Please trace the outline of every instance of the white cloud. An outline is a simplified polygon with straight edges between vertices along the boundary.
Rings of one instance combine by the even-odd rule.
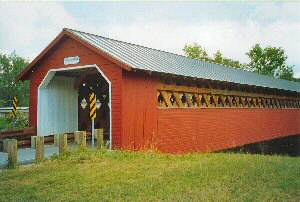
[[[71,27],[94,33],[106,33],[109,37],[168,51],[183,54],[182,49],[185,43],[193,42],[197,42],[206,48],[211,55],[219,49],[225,56],[247,62],[247,57],[245,54],[255,42],[264,45],[280,46],[284,48],[289,57],[288,62],[296,65],[296,75],[300,77],[300,48],[299,44],[300,36],[300,3],[265,3],[251,4],[255,9],[246,10],[240,13],[244,15],[240,18],[232,17],[225,17],[232,13],[227,11],[225,3],[222,15],[222,8],[219,6],[218,15],[211,19],[207,16],[203,18],[189,20],[180,18],[180,16],[184,16],[184,11],[177,17],[169,18],[168,12],[159,9],[155,14],[154,10],[151,15],[144,15],[140,14],[129,21],[119,21],[114,18],[115,13],[111,13],[111,17],[107,16],[107,19],[112,19],[110,22],[94,24],[87,20],[83,23],[77,24],[80,20],[72,16],[78,16],[68,12],[61,3],[34,3],[30,2],[20,3],[6,3],[2,2],[0,5],[0,52],[10,52],[15,50],[22,55],[32,59],[61,31],[63,27]],[[126,12],[122,10],[119,17],[125,17]],[[172,12],[176,14],[177,10]],[[109,15],[110,11],[105,14]]]
[[[254,12],[250,14],[251,17],[257,20],[262,21],[277,21],[275,20],[284,21],[299,21],[300,13],[299,15],[300,3],[298,2],[291,2],[277,3],[265,2],[263,3],[257,3]]]
[[[223,21],[207,22],[196,24],[179,24],[175,22],[162,21],[160,22],[151,22],[133,23],[129,25],[121,25],[123,24],[112,25],[109,29],[109,36],[118,39],[146,45],[147,46],[158,48],[182,54],[182,49],[185,43],[190,42],[197,42],[204,46],[211,53],[219,49],[227,55],[245,61],[247,57],[243,55],[250,47],[256,43],[260,43],[266,45],[282,46],[287,50],[293,49],[294,56],[299,55],[300,49],[295,42],[300,39],[296,33],[300,33],[300,23],[294,23],[286,24],[278,23],[267,26],[262,26],[257,23],[252,21],[242,22]]]
[[[247,63],[248,59],[245,54],[254,44],[259,43],[265,46],[267,45],[283,47],[288,56],[288,63],[296,65],[295,70],[296,76],[300,76],[300,48],[299,44],[300,38],[300,4],[292,5],[288,4],[283,6],[272,5],[268,6],[262,5],[257,7],[256,11],[247,20],[223,20],[205,21],[193,22],[171,21],[164,19],[147,21],[146,19],[141,19],[130,24],[113,24],[107,29],[110,37],[168,51],[183,54],[182,49],[185,43],[196,42],[204,46],[211,55],[218,50],[224,53],[228,57],[233,58]],[[270,20],[264,21],[259,21],[259,18],[265,18]]]
[[[69,13],[67,13],[63,6],[57,3],[22,2],[15,3],[7,2],[2,2],[0,5],[0,51],[8,53],[16,49],[18,53],[31,59],[37,55],[39,51],[43,48],[61,31],[63,27],[68,26],[72,27],[77,26],[75,21]]]

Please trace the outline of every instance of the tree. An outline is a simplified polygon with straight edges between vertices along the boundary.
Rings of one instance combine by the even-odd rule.
[[[17,96],[19,102],[19,106],[28,106],[29,104],[29,83],[27,82],[16,82],[15,78],[24,68],[24,67],[28,65],[28,61],[22,57],[18,56],[14,52],[8,55],[0,53],[0,105],[1,107],[6,106],[12,106],[12,100],[13,96]]]
[[[198,44],[196,43],[192,43],[194,44],[186,44],[183,50],[184,51],[186,56],[195,59],[199,59],[205,61],[212,62],[229,66],[236,68],[242,68],[245,66],[238,61],[228,58],[224,57],[222,53],[218,50],[214,55],[214,58],[210,58],[208,55],[208,54],[204,48]]]
[[[249,70],[254,71],[260,74],[266,75],[273,76],[277,78],[289,80],[293,80],[293,66],[290,66],[286,64],[287,56],[284,51],[281,47],[272,47],[270,46],[263,48],[259,45],[261,44],[255,44],[246,55],[250,58],[250,61],[248,65],[247,65]]]
[[[239,61],[224,57],[222,53],[218,50],[214,55],[214,59],[212,61],[216,63],[221,64],[232,67],[237,68],[244,68],[244,65],[239,62]]]
[[[200,59],[206,61],[210,61],[211,59],[209,58],[207,53],[205,49],[196,43],[192,43],[194,44],[186,44],[183,50],[185,53],[185,55],[191,58],[196,59]]]
[[[17,111],[16,116],[17,117],[16,119],[11,116],[7,116],[0,118],[0,132],[3,131],[10,130],[21,129],[25,128],[29,126],[29,122],[28,115],[22,112]]]
[[[212,62],[236,68],[249,70],[250,71],[256,72],[260,74],[271,76],[278,78],[287,80],[291,80],[299,82],[299,79],[292,78],[294,74],[293,70],[293,66],[287,65],[286,60],[287,60],[287,56],[284,51],[281,47],[272,47],[270,46],[263,48],[258,44],[255,45],[245,54],[249,57],[250,61],[248,64],[243,64],[236,60],[231,59],[223,56],[223,55],[219,50],[214,54],[213,59],[209,57],[205,49],[197,43],[191,44],[186,44],[183,50],[186,56],[196,59],[200,59],[204,61]]]

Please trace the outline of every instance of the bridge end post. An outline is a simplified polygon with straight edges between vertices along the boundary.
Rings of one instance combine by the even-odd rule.
[[[19,142],[15,139],[7,139],[6,141],[7,145],[6,147],[8,155],[8,167],[11,168],[15,168],[17,166],[18,154],[18,149],[17,142]]]

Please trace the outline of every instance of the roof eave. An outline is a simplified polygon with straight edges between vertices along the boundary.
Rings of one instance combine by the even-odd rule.
[[[180,75],[169,73],[160,72],[148,70],[137,69],[133,69],[133,71],[145,72],[146,73],[152,75],[153,73],[162,75],[169,76],[176,78],[185,78],[193,80],[204,80],[213,82],[217,82],[230,84],[238,86],[246,86],[252,88],[258,88],[268,90],[274,90],[283,92],[287,93],[291,93],[300,95],[300,92],[292,90],[289,90],[277,88],[273,88],[265,86],[250,85],[250,84],[237,83],[228,81],[217,80],[202,78],[188,76]]]

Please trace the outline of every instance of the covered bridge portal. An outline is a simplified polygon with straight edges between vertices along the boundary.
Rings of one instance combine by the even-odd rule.
[[[283,137],[300,135],[300,84],[293,82],[280,80],[250,72],[201,61],[170,53],[65,28],[48,46],[18,77],[19,80],[30,80],[30,124],[37,128],[38,135],[49,135],[58,133],[73,132],[77,130],[91,130],[91,124],[88,115],[88,96],[91,91],[95,92],[100,104],[97,110],[96,128],[104,128],[106,140],[111,140],[112,148],[137,149],[157,149],[164,152],[173,152],[214,151],[237,147],[243,145]]]
[[[91,130],[91,121],[89,117],[89,93],[94,92],[100,104],[100,108],[95,111],[99,114],[98,115],[95,120],[95,127],[100,128],[104,128],[107,140],[111,136],[110,123],[111,112],[109,107],[110,103],[110,82],[97,65],[88,65],[69,68],[62,68],[49,70],[47,74],[41,83],[38,89],[37,124],[37,133],[44,136],[65,133],[71,133],[78,130]]]

